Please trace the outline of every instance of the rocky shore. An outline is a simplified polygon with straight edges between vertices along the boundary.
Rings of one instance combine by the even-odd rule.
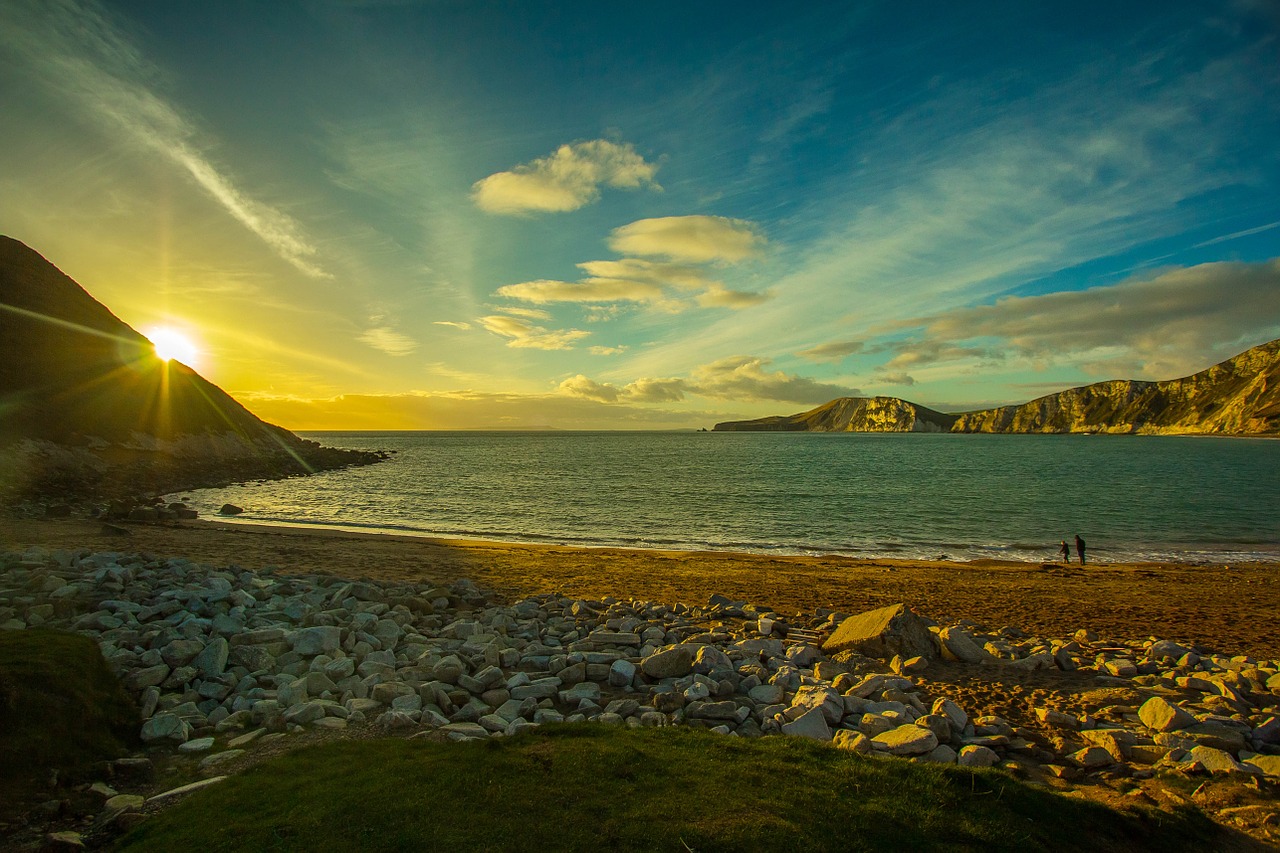
[[[546,723],[587,721],[626,726],[697,725],[730,736],[790,735],[814,738],[865,755],[1001,768],[1030,781],[1067,788],[1123,780],[1125,793],[1171,804],[1188,801],[1174,786],[1156,784],[1169,774],[1246,783],[1272,804],[1280,769],[1280,663],[1161,640],[1102,637],[1086,629],[1062,638],[1031,637],[1012,627],[982,632],[969,623],[938,625],[900,605],[859,614],[826,611],[786,616],[761,605],[714,596],[704,605],[538,595],[504,604],[466,579],[442,587],[423,582],[369,582],[322,575],[292,576],[134,554],[32,548],[0,556],[0,628],[10,631],[45,625],[92,636],[141,709],[146,752],[124,762],[175,752],[208,779],[250,764],[264,747],[294,733],[321,730],[341,737],[370,730],[452,740],[501,737]],[[996,680],[1069,679],[1073,691],[1032,690],[1001,714],[973,704],[958,675]],[[167,792],[124,793],[102,781],[103,809],[85,830],[91,841],[130,825]],[[1253,804],[1225,809],[1227,819],[1266,839],[1275,831],[1275,809]],[[122,766],[125,781],[137,767]]]

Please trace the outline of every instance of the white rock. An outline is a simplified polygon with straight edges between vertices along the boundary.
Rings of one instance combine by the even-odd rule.
[[[962,766],[979,768],[995,766],[1000,760],[998,753],[986,746],[972,745],[966,745],[961,748],[957,758],[957,763]]]
[[[1245,767],[1226,751],[1206,746],[1196,746],[1191,749],[1182,764],[1199,763],[1205,770],[1216,775],[1246,775],[1250,773],[1250,769]]]
[[[930,752],[938,746],[938,739],[929,729],[912,724],[907,724],[876,735],[872,740],[873,747],[887,752],[892,755],[921,755]]]
[[[608,678],[609,684],[615,687],[629,687],[631,684],[636,672],[636,665],[625,659],[618,659],[611,665]]]
[[[189,740],[179,745],[178,750],[183,753],[193,753],[206,751],[212,748],[214,744],[214,737],[203,737],[197,739]]]
[[[331,653],[339,648],[341,639],[341,629],[336,626],[316,626],[300,629],[293,634],[293,651],[300,655],[309,656],[325,653]]]
[[[821,708],[815,708],[808,711],[796,719],[781,726],[782,732],[788,735],[806,737],[822,741],[830,741],[833,737]]]
[[[1157,732],[1169,732],[1195,725],[1197,721],[1195,717],[1187,711],[1179,706],[1171,703],[1159,696],[1153,696],[1144,703],[1139,709],[1139,717],[1144,725]]]
[[[821,685],[802,685],[796,693],[792,701],[792,707],[805,710],[816,709],[821,711],[828,724],[838,724],[844,715],[844,703],[840,694],[832,688]],[[793,713],[787,716],[798,716]]]
[[[184,743],[189,739],[191,732],[190,725],[173,713],[163,712],[155,715],[145,722],[141,731],[141,739],[145,742],[149,743],[161,741],[169,741],[175,743]]]

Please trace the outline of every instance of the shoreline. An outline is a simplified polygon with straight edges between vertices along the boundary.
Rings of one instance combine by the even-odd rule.
[[[539,545],[589,550],[608,549],[686,553],[731,554],[764,558],[781,557],[806,557],[876,561],[926,562],[948,564],[964,564],[988,561],[1024,565],[1060,563],[1055,545],[1034,546],[1014,543],[1006,545],[940,545],[936,548],[901,546],[853,552],[836,548],[808,547],[798,545],[756,546],[719,545],[699,542],[668,542],[649,544],[638,542],[611,542],[541,534],[514,534],[441,532],[401,525],[380,525],[372,523],[262,518],[209,513],[201,516],[200,521],[236,526],[259,527],[391,536],[468,544],[491,544],[508,546]],[[1176,551],[1130,554],[1092,545],[1088,553],[1089,565],[1178,565],[1206,567],[1227,564],[1280,564],[1280,545],[1268,543],[1235,543],[1241,546],[1215,551],[1215,543],[1202,543],[1203,547],[1194,547]],[[959,553],[928,556],[923,551],[952,550]],[[1073,565],[1078,565],[1073,549]],[[165,499],[179,500],[172,494]]]
[[[15,550],[31,547],[150,553],[159,557],[182,557],[217,566],[237,565],[256,570],[271,566],[283,574],[325,574],[357,579],[450,581],[466,578],[511,600],[536,593],[556,592],[575,597],[633,599],[700,604],[714,594],[771,607],[782,613],[859,612],[901,602],[923,616],[940,621],[965,619],[993,630],[1006,626],[1048,636],[1068,636],[1083,627],[1119,637],[1143,638],[1153,636],[1204,645],[1222,653],[1280,657],[1280,629],[1272,615],[1280,609],[1280,563],[1269,562],[1206,566],[1172,562],[1075,564],[994,560],[956,561],[862,558],[833,555],[765,555],[725,551],[692,551],[437,538],[416,535],[206,520],[170,523],[126,523],[127,536],[89,519],[5,519],[0,519],[0,549]]]

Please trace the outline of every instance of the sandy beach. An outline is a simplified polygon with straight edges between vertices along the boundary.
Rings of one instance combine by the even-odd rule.
[[[582,598],[635,598],[665,602],[704,603],[712,593],[770,606],[784,614],[809,613],[826,608],[853,613],[902,601],[921,615],[944,622],[967,619],[989,630],[1012,625],[1034,634],[1063,638],[1084,627],[1115,638],[1142,639],[1149,636],[1203,644],[1221,653],[1280,658],[1280,565],[1099,564],[1095,565],[978,561],[969,563],[595,548],[432,539],[422,537],[207,521],[127,525],[128,535],[109,532],[96,520],[4,520],[0,520],[0,547],[88,548],[179,556],[219,566],[233,564],[254,569],[275,565],[283,573],[322,573],[352,578],[453,580],[466,577],[507,599],[551,591]]]

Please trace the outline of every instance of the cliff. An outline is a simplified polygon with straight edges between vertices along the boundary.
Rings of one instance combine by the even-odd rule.
[[[783,431],[1061,433],[1280,435],[1280,339],[1251,349],[1192,376],[1161,382],[1113,380],[1070,389],[1021,404],[959,414],[947,414],[892,397],[839,398],[804,413],[716,424],[715,431]]]
[[[82,493],[179,489],[251,479],[280,477],[378,460],[380,455],[324,448],[256,417],[221,389],[181,363],[157,359],[149,342],[34,250],[12,238],[0,237],[0,454],[0,493],[37,494],[56,489]]]
[[[948,432],[957,416],[946,414],[893,397],[845,397],[833,400],[814,409],[793,415],[768,417],[754,420],[718,423],[714,426],[714,431],[786,431],[851,432]]]
[[[1171,434],[1280,435],[1280,339],[1251,349],[1191,376],[1162,382],[1114,380],[1066,390],[1019,405],[961,414],[952,429],[958,432]]]

